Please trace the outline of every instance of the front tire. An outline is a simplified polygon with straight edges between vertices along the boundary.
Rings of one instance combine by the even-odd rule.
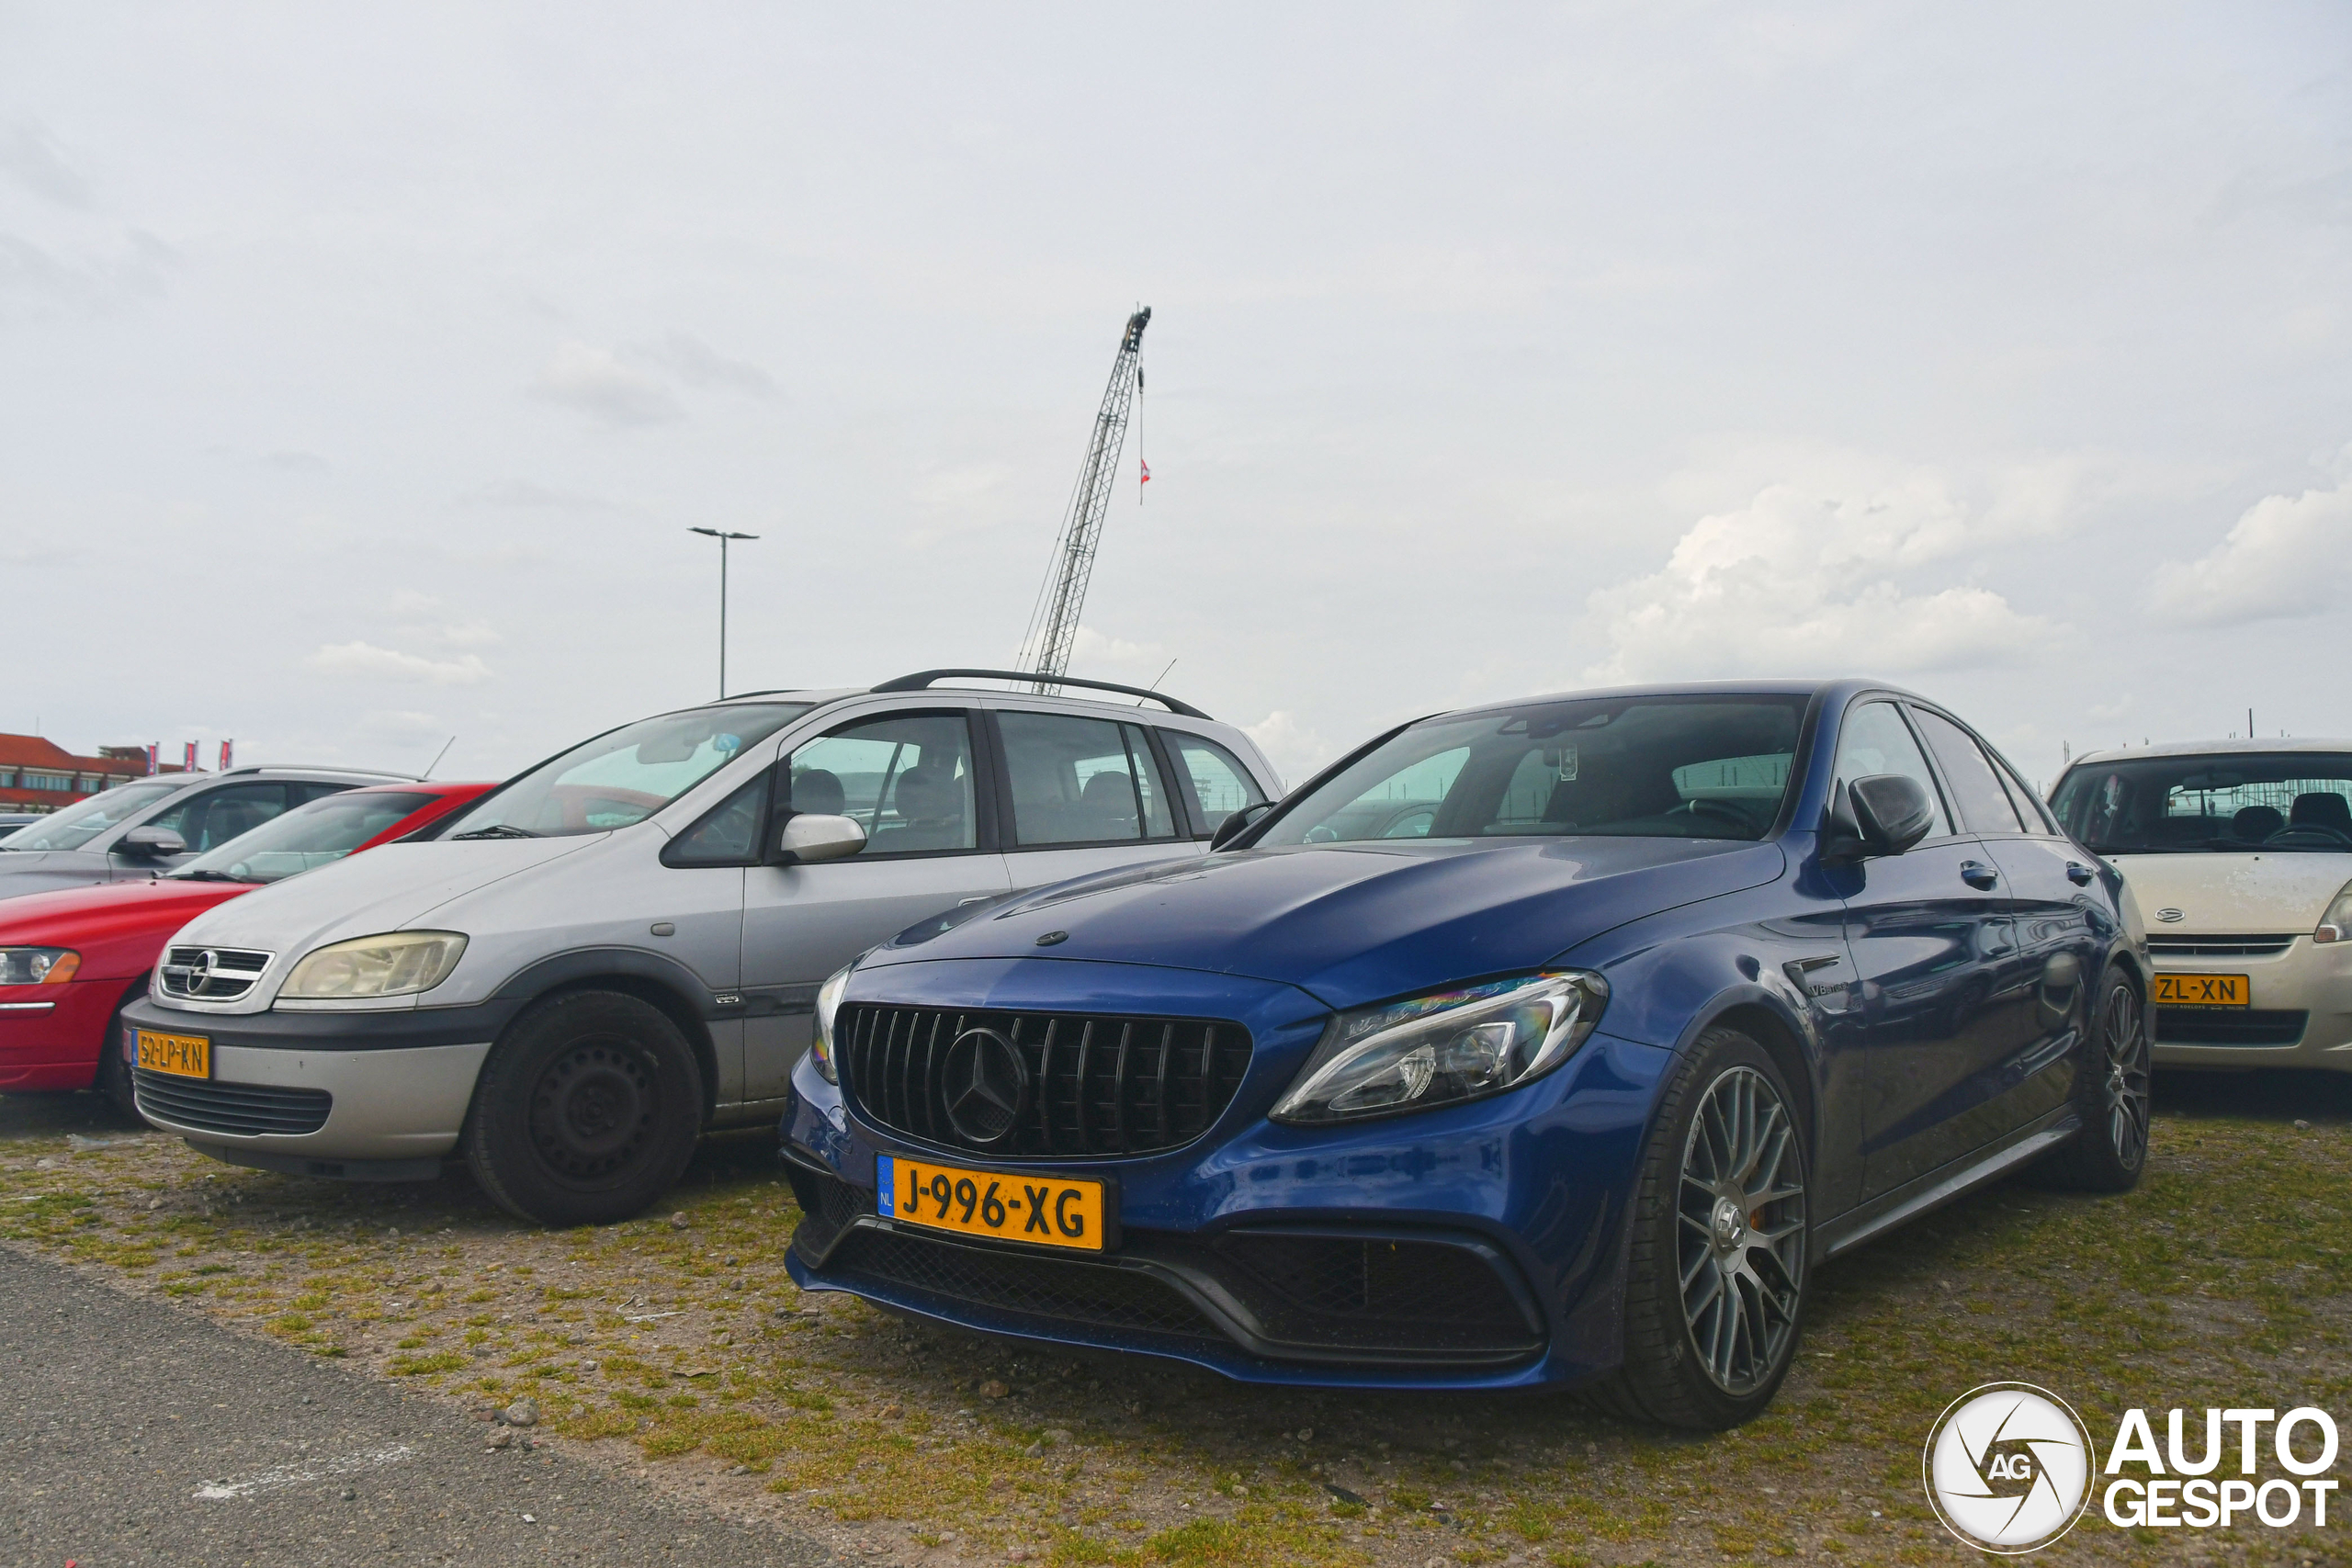
[[[2111,963],[2102,976],[2092,1015],[2086,1062],[2077,1076],[2072,1098],[2084,1124],[2080,1134],[2042,1160],[2033,1174],[2045,1185],[2076,1190],[2115,1193],[2135,1188],[2145,1165],[2149,1143],[2151,1092],[2151,1041],[2145,1008],[2137,983],[2122,965]]]
[[[700,1130],[703,1089],[695,1057],[678,1027],[659,1010],[631,995],[583,990],[556,997],[528,1010],[512,1025],[486,1059],[461,1141],[464,1156],[477,1183],[501,1207],[520,1218],[553,1227],[607,1223],[639,1213],[683,1174]]]
[[[127,1054],[128,1030],[120,1009],[117,1010],[103,1036],[92,1087],[119,1112],[135,1123],[144,1122],[136,1104],[133,1077]]]
[[[1632,1213],[1623,1364],[1602,1389],[1603,1401],[1625,1415],[1675,1427],[1717,1431],[1747,1422],[1767,1407],[1792,1362],[1808,1298],[1810,1167],[1792,1094],[1769,1053],[1740,1030],[1718,1026],[1702,1032],[1673,1075],[1644,1151]]]

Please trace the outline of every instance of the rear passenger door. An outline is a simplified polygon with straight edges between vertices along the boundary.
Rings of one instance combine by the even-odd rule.
[[[785,821],[795,813],[849,816],[866,829],[867,845],[854,857],[815,864],[752,863],[744,873],[742,942],[745,1100],[754,1101],[783,1096],[792,1066],[811,1041],[814,993],[824,978],[860,953],[931,915],[1010,890],[996,835],[994,789],[970,709],[928,705],[856,717],[798,745],[771,771],[763,850],[771,849]]]
[[[1269,798],[1248,769],[1228,749],[1204,737],[1179,729],[1162,728],[1156,731],[1161,751],[1174,772],[1179,803],[1189,817],[1191,836],[1206,841],[1231,814]],[[1433,806],[1425,817],[1397,821],[1385,837],[1426,837],[1434,817]]]
[[[1204,852],[1178,811],[1151,729],[1141,724],[1072,714],[999,707],[990,715],[1001,762],[1004,800],[1000,815],[1012,885],[1023,889],[1121,866]]]
[[[2087,1023],[2086,1010],[2097,976],[2086,972],[2100,953],[2089,886],[2095,875],[2086,858],[2057,832],[2056,824],[2025,785],[1962,726],[1931,709],[1913,710],[1972,829],[2000,871],[2017,947],[2000,994],[2013,1030],[2025,1043],[2024,1054],[2006,1065],[2003,1095],[2008,1125],[2018,1126],[2060,1105],[2071,1086],[2071,1073],[2050,1070],[2068,1056]]]

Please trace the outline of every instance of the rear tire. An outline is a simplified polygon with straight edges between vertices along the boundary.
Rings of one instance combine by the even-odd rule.
[[[1693,1430],[1720,1430],[1744,1423],[1767,1407],[1793,1360],[1809,1292],[1809,1159],[1792,1095],[1776,1064],[1755,1040],[1736,1029],[1719,1026],[1703,1031],[1677,1068],[1663,1097],[1638,1168],[1627,1279],[1624,1361],[1594,1393],[1596,1403],[1633,1418]]]
[[[553,1227],[607,1223],[640,1213],[677,1179],[692,1155],[702,1122],[703,1087],[694,1055],[677,1026],[661,1010],[633,996],[609,991],[579,991],[556,997],[528,1010],[511,1026],[485,1060],[460,1145],[476,1182],[501,1207],[520,1218]]]
[[[2091,1010],[2084,1066],[2078,1071],[2072,1099],[2084,1124],[2081,1134],[2040,1162],[2032,1173],[2040,1185],[2085,1191],[2118,1193],[2134,1189],[2143,1170],[2149,1145],[2152,1044],[2147,1012],[2137,983],[2122,964],[2110,964],[2102,976]]]

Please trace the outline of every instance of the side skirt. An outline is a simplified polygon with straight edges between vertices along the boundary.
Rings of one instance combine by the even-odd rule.
[[[2081,1131],[2083,1122],[2073,1106],[2062,1105],[1979,1154],[1926,1174],[1899,1188],[1866,1202],[1817,1228],[1814,1237],[1814,1258],[1820,1262],[1842,1255],[2029,1163]]]

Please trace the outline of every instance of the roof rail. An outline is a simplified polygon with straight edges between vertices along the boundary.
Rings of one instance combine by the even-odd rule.
[[[1056,685],[1068,685],[1117,693],[1158,702],[1176,715],[1214,722],[1206,713],[1181,700],[1149,689],[1119,683],[1061,675],[1044,677],[1034,671],[954,668],[925,671],[883,682],[870,688],[875,694],[926,690],[940,680],[980,678]]]
[[[250,764],[229,769],[217,776],[227,777],[272,772],[313,772],[378,777],[403,782],[417,782],[418,775],[409,773],[332,764],[276,763],[272,764]]]

